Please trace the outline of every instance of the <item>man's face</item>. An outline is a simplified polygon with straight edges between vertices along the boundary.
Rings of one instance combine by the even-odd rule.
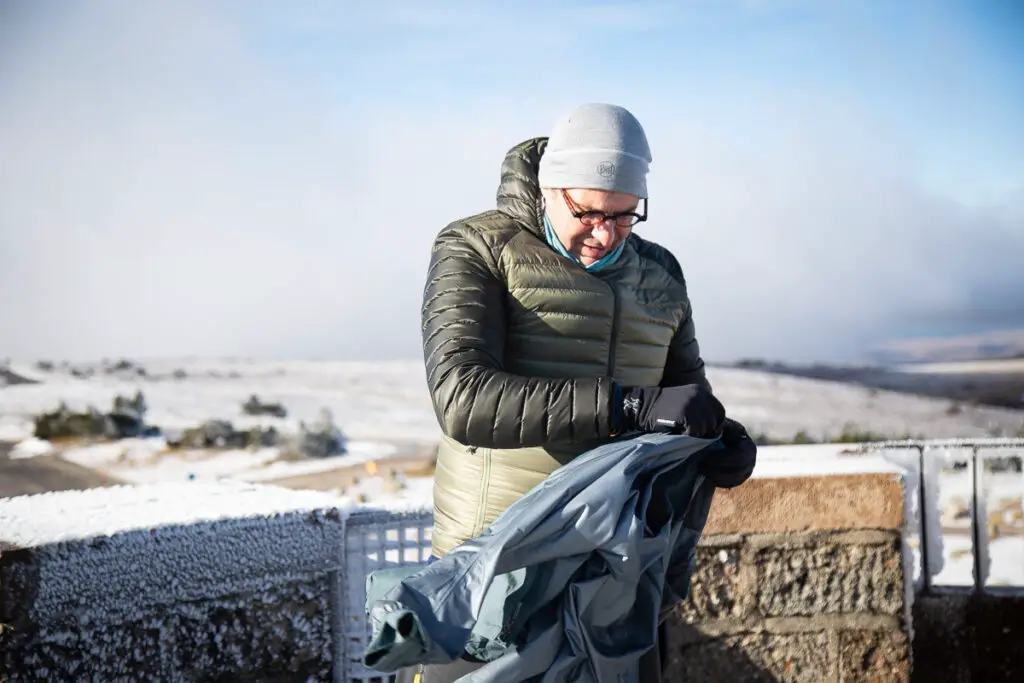
[[[575,214],[590,212],[612,215],[638,211],[639,199],[636,195],[593,189],[546,190],[546,209],[554,231],[568,252],[577,257],[584,266],[589,266],[618,247],[631,233],[635,219],[627,216],[601,221],[599,216],[587,213],[578,218]]]

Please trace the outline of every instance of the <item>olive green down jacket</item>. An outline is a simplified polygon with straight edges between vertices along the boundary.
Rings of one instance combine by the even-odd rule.
[[[441,229],[433,244],[422,302],[422,339],[428,386],[443,436],[439,447],[434,486],[433,553],[440,556],[487,528],[509,505],[571,458],[612,439],[612,401],[616,386],[667,386],[707,382],[694,327],[685,281],[678,260],[666,249],[633,233],[617,261],[593,274],[555,251],[544,238],[537,167],[548,139],[535,137],[512,148],[503,161],[496,208],[452,223]]]

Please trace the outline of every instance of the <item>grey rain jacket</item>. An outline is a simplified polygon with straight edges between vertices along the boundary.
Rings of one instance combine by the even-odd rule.
[[[366,666],[385,673],[422,663],[448,663],[467,652],[489,663],[459,681],[479,683],[638,683],[638,661],[656,642],[660,613],[687,595],[695,549],[707,519],[715,488],[699,471],[700,462],[726,448],[718,441],[678,435],[647,434],[596,447],[562,466],[509,507],[487,530],[427,565],[380,570],[367,578],[367,611],[373,631],[363,659]]]

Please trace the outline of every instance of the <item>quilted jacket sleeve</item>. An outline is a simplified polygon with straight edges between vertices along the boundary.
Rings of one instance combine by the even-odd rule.
[[[683,303],[685,312],[682,320],[676,331],[669,348],[661,386],[674,386],[703,383],[710,392],[711,386],[706,376],[705,364],[701,356],[700,346],[696,337],[691,303],[687,295]],[[665,264],[671,274],[685,287],[685,281],[679,262],[666,250],[664,252]]]
[[[674,386],[703,383],[710,390],[710,383],[707,379],[705,365],[701,357],[699,344],[696,338],[691,306],[688,299],[685,304],[686,308],[686,314],[683,321],[676,331],[668,351],[662,383],[662,386]]]
[[[433,245],[421,310],[423,350],[428,384],[438,422],[447,436],[466,445],[493,448],[533,447],[606,438],[611,431],[610,408],[614,387],[610,377],[559,379],[514,375],[502,369],[505,341],[505,289],[491,249],[477,230],[455,222],[440,232]]]

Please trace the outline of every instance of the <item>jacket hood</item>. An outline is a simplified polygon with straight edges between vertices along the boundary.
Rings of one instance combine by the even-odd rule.
[[[532,232],[543,239],[542,216],[542,196],[538,179],[539,162],[548,142],[548,137],[538,137],[523,141],[508,151],[501,165],[500,181],[497,193],[497,209],[521,222]]]

